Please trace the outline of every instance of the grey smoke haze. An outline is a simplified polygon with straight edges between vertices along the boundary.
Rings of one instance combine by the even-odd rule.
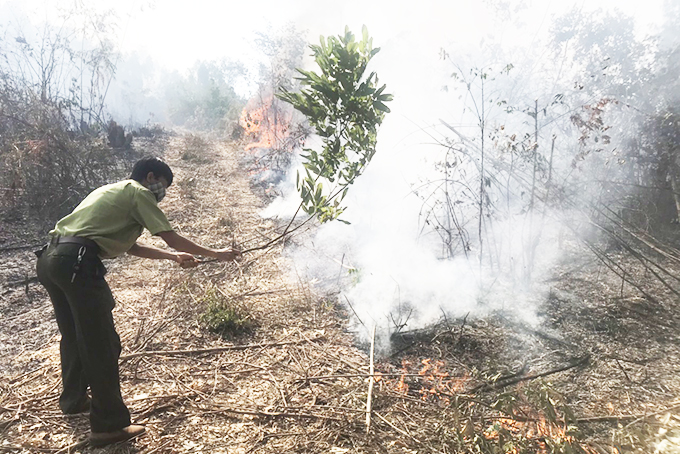
[[[601,193],[592,180],[616,175],[619,150],[633,126],[632,110],[651,109],[664,98],[677,96],[677,92],[626,79],[636,74],[634,55],[652,36],[640,21],[615,11],[600,11],[594,14],[578,8],[553,17],[546,14],[537,25],[535,15],[502,8],[465,42],[445,42],[437,47],[415,31],[405,31],[383,43],[375,36],[382,50],[375,59],[373,68],[396,96],[379,136],[378,154],[359,182],[351,190],[344,217],[351,225],[333,223],[322,226],[311,239],[292,252],[297,272],[318,280],[320,287],[339,290],[339,302],[349,302],[357,316],[353,321],[358,332],[367,336],[374,323],[385,331],[418,328],[443,316],[480,316],[496,310],[530,324],[541,323],[535,311],[550,289],[547,282],[563,255],[563,244],[588,222],[582,210]],[[442,165],[451,149],[457,156],[456,176],[473,186],[479,179],[481,81],[469,72],[474,69],[488,73],[484,88],[487,166],[488,177],[500,175],[514,164],[508,158],[509,135],[524,137],[524,152],[530,152],[536,133],[532,111],[538,105],[538,151],[544,160],[537,178],[545,182],[549,171],[554,183],[570,182],[568,194],[559,194],[570,202],[559,208],[545,207],[537,191],[534,211],[529,209],[533,168],[515,169],[525,179],[503,186],[500,182],[486,184],[489,203],[484,220],[482,266],[476,258],[482,249],[477,231],[477,208],[471,187],[456,194],[455,206],[471,244],[467,255],[459,250],[453,258],[444,251],[441,236],[428,214],[442,214]],[[612,140],[593,153],[586,153],[578,141],[579,134],[569,116],[583,112],[581,107],[611,97],[623,102],[608,111]],[[299,202],[294,186],[295,171],[281,190],[285,196],[264,211],[263,216],[290,216]],[[660,35],[668,49],[678,44],[665,28]],[[485,28],[494,23],[500,26],[496,34]],[[577,163],[578,153],[585,153],[586,164]],[[508,63],[514,66],[506,75],[503,70]],[[553,156],[548,170],[546,165],[549,156]]]
[[[444,312],[456,316],[502,310],[538,324],[535,309],[547,289],[545,282],[560,259],[560,243],[569,236],[571,224],[583,222],[578,208],[545,209],[537,193],[534,211],[528,209],[533,168],[515,162],[507,150],[511,141],[520,153],[530,153],[535,127],[530,113],[537,99],[540,108],[539,151],[547,161],[554,136],[553,182],[572,182],[573,193],[559,195],[586,203],[594,188],[587,183],[598,173],[615,175],[619,134],[634,127],[633,110],[652,110],[660,103],[678,95],[672,84],[647,85],[638,77],[647,61],[640,54],[640,46],[652,53],[678,45],[672,19],[677,17],[678,1],[622,2],[479,1],[402,3],[349,1],[342,4],[306,1],[217,6],[208,1],[184,2],[91,2],[93,9],[115,8],[119,11],[120,67],[110,93],[110,110],[129,123],[167,120],[166,92],[199,60],[241,62],[246,71],[234,79],[240,95],[252,95],[258,65],[266,60],[254,44],[254,33],[292,23],[313,43],[319,35],[341,34],[346,24],[357,34],[365,23],[380,50],[372,65],[395,98],[378,138],[378,154],[348,195],[345,217],[352,224],[327,223],[291,255],[298,271],[339,293],[340,302],[351,301],[363,323],[393,330],[411,312],[407,330],[434,321]],[[583,151],[570,118],[580,106],[611,95],[632,106],[607,107],[613,125],[612,142],[598,152],[587,154],[587,164],[574,167],[574,157]],[[486,190],[494,213],[484,218],[482,267],[477,259],[480,250],[474,190],[478,186],[480,134],[474,106],[481,100],[481,86],[469,71],[476,69],[487,72],[485,99],[487,172],[501,175],[510,168],[525,179],[508,183],[490,182]],[[469,253],[447,251],[433,219],[444,219],[441,189],[442,163],[455,157],[457,165],[450,176],[470,187],[457,186],[453,204],[469,240]],[[262,215],[289,217],[297,206],[293,170],[281,188],[283,199],[274,202]],[[0,2],[1,17],[16,24],[25,19],[19,11],[39,10],[38,20],[50,17],[40,2]],[[548,175],[544,164],[536,177],[545,184]],[[652,56],[648,64],[650,71],[658,70]],[[470,91],[460,78],[471,78]],[[502,71],[509,63],[514,66],[507,74]],[[659,43],[645,40],[652,35]]]

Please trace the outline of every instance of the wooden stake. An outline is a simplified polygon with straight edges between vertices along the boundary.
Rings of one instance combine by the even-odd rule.
[[[372,407],[372,396],[374,381],[374,356],[375,336],[376,326],[374,325],[372,332],[370,353],[369,376],[370,374],[369,382],[367,399],[366,408],[366,433],[368,434],[370,430]]]

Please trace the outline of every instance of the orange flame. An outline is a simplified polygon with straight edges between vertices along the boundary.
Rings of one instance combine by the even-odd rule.
[[[257,103],[251,101],[243,110],[240,117],[239,124],[243,127],[244,131],[245,137],[251,141],[244,149],[249,150],[255,148],[276,149],[280,149],[285,140],[289,134],[289,128],[291,121],[291,114],[285,112],[276,105],[272,96],[267,99],[263,100],[258,104],[254,106]]]
[[[483,436],[489,440],[499,440],[503,432],[531,441],[537,448],[537,453],[547,453],[549,449],[548,441],[551,440],[577,444],[585,452],[589,454],[599,454],[595,449],[580,443],[568,432],[567,422],[561,421],[554,422],[546,419],[542,414],[537,414],[536,410],[530,406],[522,409],[522,416],[515,418],[511,416],[505,416],[493,419],[495,422],[487,426],[483,432]],[[446,363],[440,360],[425,359],[421,361],[422,366],[418,372],[418,381],[423,385],[418,391],[422,400],[434,399],[449,404],[449,397],[467,389],[471,377],[467,372],[460,376],[452,376],[445,369]],[[398,392],[408,394],[410,389],[406,379],[410,364],[407,360],[402,360],[402,373],[397,382],[392,381],[390,385]],[[518,447],[505,452],[519,454]]]
[[[421,361],[422,366],[418,372],[419,382],[420,386],[417,389],[421,399],[426,400],[433,398],[448,404],[451,396],[464,390],[470,378],[469,374],[465,373],[464,375],[452,377],[445,369],[446,363],[439,360],[425,359]],[[403,359],[402,364],[402,374],[396,383],[391,382],[390,386],[396,391],[403,394],[408,394],[410,388],[406,380],[411,363]]]
[[[402,373],[396,386],[396,391],[397,391],[403,394],[408,394],[409,388],[408,384],[405,383],[406,373],[408,373],[408,366],[411,364],[407,361],[402,359]]]
[[[498,419],[495,424],[489,426],[484,432],[484,436],[490,440],[497,440],[500,436],[500,431],[504,430],[516,436],[522,436],[526,439],[535,442],[537,449],[536,453],[543,454],[547,453],[549,448],[546,439],[550,439],[558,442],[563,441],[569,443],[576,443],[575,438],[567,433],[567,427],[549,421],[541,415],[534,419],[525,421],[521,421],[508,417],[502,417]],[[580,443],[579,447],[585,452],[589,454],[598,454],[598,451],[591,447]],[[518,453],[515,448],[511,453]]]
[[[424,365],[418,373],[422,378],[423,382],[430,387],[421,389],[421,398],[426,399],[430,396],[435,396],[439,398],[447,395],[459,393],[465,389],[470,377],[467,372],[458,377],[452,377],[449,373],[444,370],[445,362],[440,360],[436,361],[429,359],[424,359],[420,362]],[[448,402],[448,397],[444,397],[443,400]]]

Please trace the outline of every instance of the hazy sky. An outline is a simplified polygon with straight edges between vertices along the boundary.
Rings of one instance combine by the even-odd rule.
[[[662,0],[579,0],[575,1],[553,0],[423,0],[419,1],[349,0],[341,2],[322,0],[295,0],[291,1],[269,0],[222,2],[211,0],[88,0],[0,0],[1,23],[17,20],[27,13],[34,20],[41,17],[54,21],[56,7],[68,8],[76,2],[101,10],[113,10],[120,17],[121,35],[119,46],[125,51],[140,51],[149,53],[159,63],[171,68],[184,69],[198,59],[214,59],[224,57],[246,60],[257,52],[251,45],[254,31],[266,31],[269,26],[276,28],[288,23],[294,23],[298,29],[308,31],[308,38],[315,41],[318,35],[339,34],[347,24],[358,33],[364,23],[379,46],[389,44],[390,40],[407,36],[418,42],[423,52],[437,52],[439,48],[454,45],[474,47],[489,34],[507,40],[526,39],[528,45],[547,31],[552,16],[575,5],[586,10],[596,8],[616,8],[636,16],[643,32],[646,24],[660,21]],[[517,29],[524,31],[525,36],[518,36]],[[494,15],[500,18],[494,21],[488,19]]]

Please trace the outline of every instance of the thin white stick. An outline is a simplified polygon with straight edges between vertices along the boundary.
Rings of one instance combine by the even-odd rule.
[[[369,433],[370,429],[372,408],[372,396],[374,381],[375,381],[374,374],[374,354],[375,338],[376,326],[374,325],[372,332],[370,353],[370,357],[369,376],[370,374],[366,408],[366,433]]]

